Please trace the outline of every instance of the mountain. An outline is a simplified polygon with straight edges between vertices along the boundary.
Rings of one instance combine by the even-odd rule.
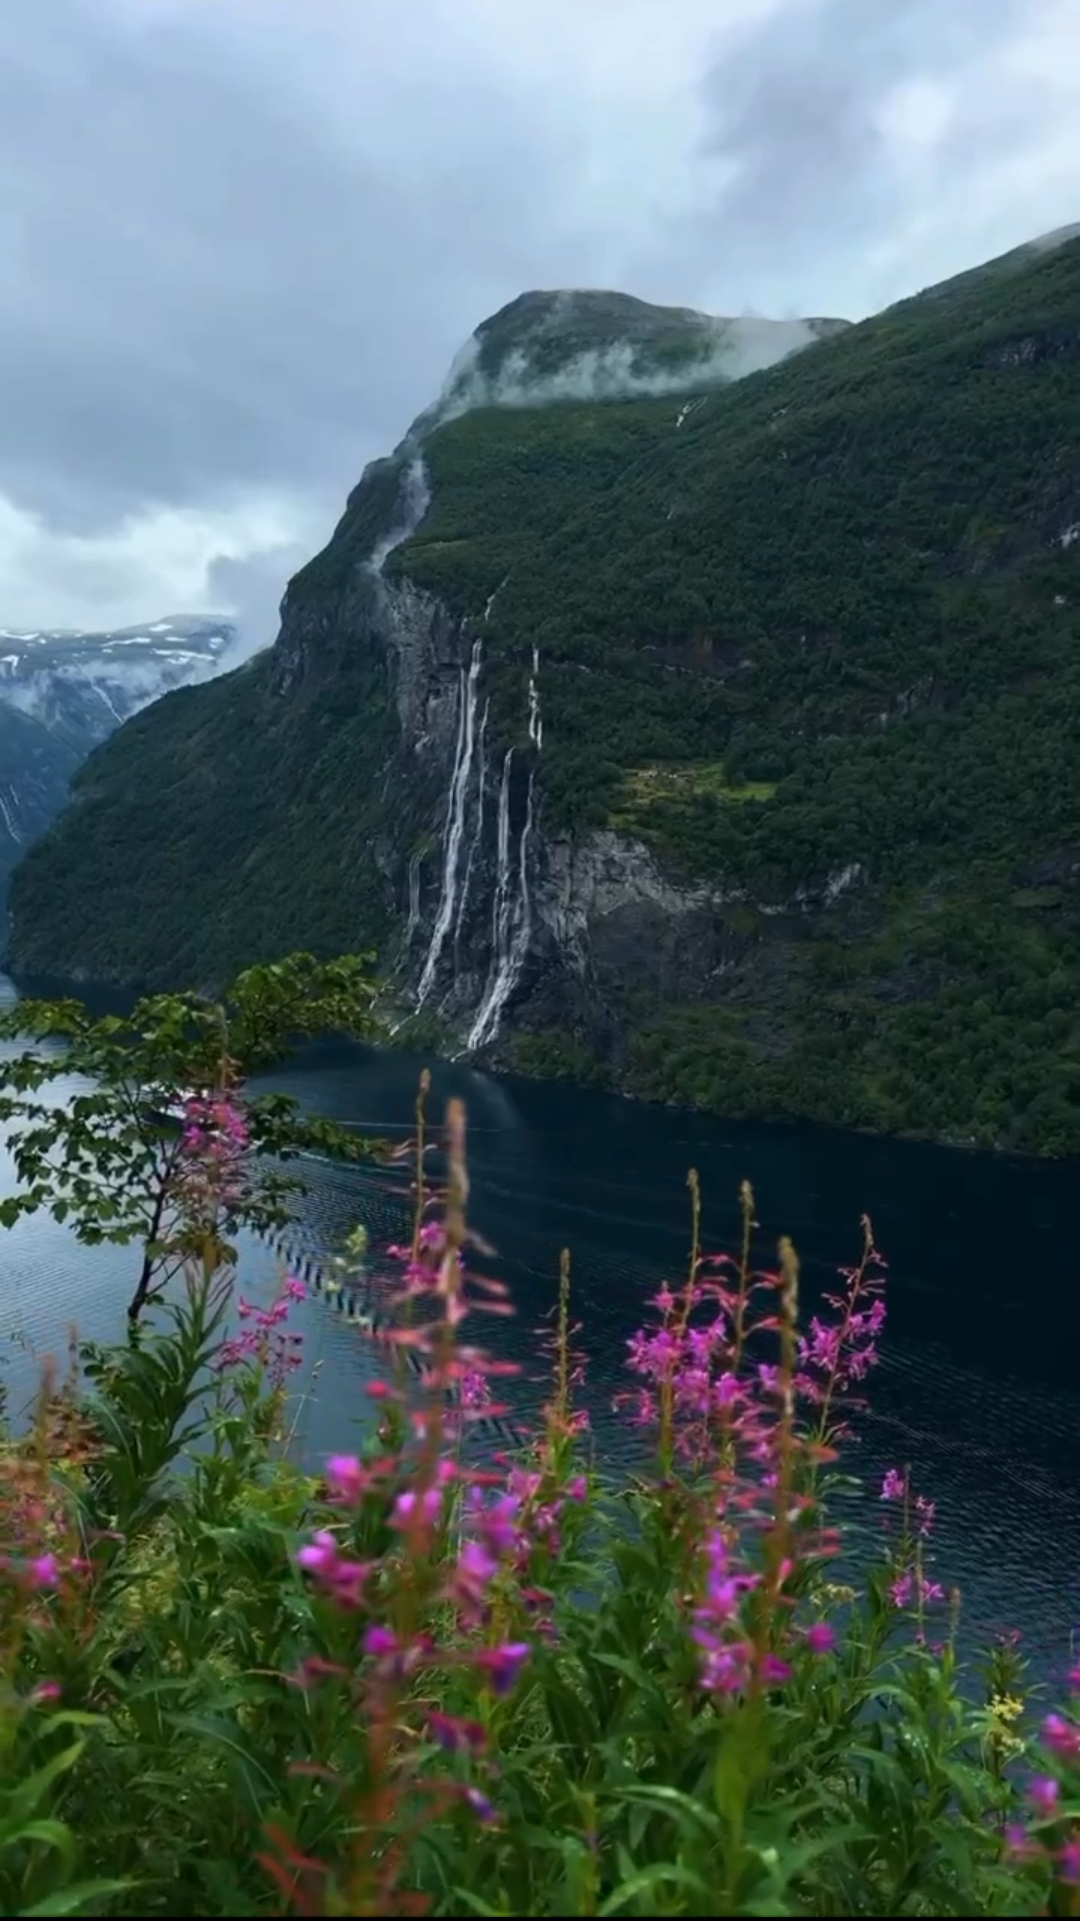
[[[557,290],[526,292],[480,325],[455,359],[438,401],[410,429],[413,439],[463,412],[486,406],[532,407],[558,402],[693,392],[723,385],[777,363],[817,340],[848,327],[844,319],[774,319],[717,317],[689,309],[662,307],[614,291]]]
[[[235,633],[230,623],[216,619],[177,616],[148,626],[97,633],[66,631],[0,632],[0,914],[10,874],[23,852],[36,841],[64,806],[73,774],[96,745],[133,713],[172,688],[212,676]]]
[[[1050,1152],[1080,1151],[1080,243],[1067,233],[1031,245],[850,327],[828,325],[777,364],[717,386],[695,345],[677,393],[669,311],[600,297],[527,295],[484,326],[396,453],[366,469],[328,546],[289,583],[277,645],[239,671],[140,713],[76,777],[74,804],[17,873],[10,957],[23,969],[157,982],[213,981],[241,963],[296,947],[379,950],[390,1002],[426,1037],[534,1072],[570,1074],[657,1099]],[[573,393],[521,393],[545,369],[577,368]],[[675,322],[684,347],[702,332],[693,315]]]

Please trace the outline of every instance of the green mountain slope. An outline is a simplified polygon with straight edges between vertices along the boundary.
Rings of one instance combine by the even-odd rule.
[[[719,390],[574,404],[482,406],[431,427],[367,471],[328,547],[291,582],[277,648],[238,675],[170,697],[119,731],[78,776],[74,806],[19,871],[14,889],[12,959],[24,967],[154,979],[204,978],[291,945],[377,946],[408,1004],[531,1070],[584,1073],[658,1098],[1063,1152],[1080,1146],[1080,241],[1018,251]],[[447,891],[450,797],[465,790],[457,882]],[[468,659],[478,662],[467,767],[461,753]],[[499,968],[510,986],[492,1027],[477,1016]],[[498,903],[516,889],[501,946]],[[499,865],[500,807],[511,857]],[[542,749],[528,718],[542,704]]]

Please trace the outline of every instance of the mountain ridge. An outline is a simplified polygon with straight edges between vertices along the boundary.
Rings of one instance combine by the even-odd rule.
[[[77,804],[18,872],[11,955],[23,968],[159,981],[219,979],[235,965],[301,945],[323,950],[378,946],[398,1015],[446,1047],[733,1113],[820,1120],[1058,1153],[1079,1148],[1080,791],[1073,744],[1080,735],[1080,475],[1080,243],[1068,239],[989,263],[744,378],[692,394],[467,409],[429,425],[365,471],[328,546],[289,582],[276,647],[245,669],[136,717],[97,754],[76,782]],[[136,803],[153,767],[159,799],[154,817]]]

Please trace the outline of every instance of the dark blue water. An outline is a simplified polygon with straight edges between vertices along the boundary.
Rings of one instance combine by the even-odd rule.
[[[526,1416],[539,1402],[537,1327],[554,1301],[560,1248],[571,1251],[574,1305],[588,1359],[587,1399],[600,1449],[612,1459],[632,1446],[610,1403],[621,1383],[625,1342],[661,1277],[683,1274],[690,1240],[686,1172],[696,1166],[704,1191],[705,1245],[716,1251],[737,1240],[739,1181],[753,1182],[765,1258],[782,1232],[792,1235],[801,1256],[806,1310],[839,1265],[858,1258],[860,1213],[869,1212],[890,1266],[888,1327],[852,1467],[876,1479],[888,1465],[910,1463],[917,1486],[937,1502],[936,1574],[963,1589],[966,1620],[981,1633],[1018,1625],[1041,1669],[1058,1666],[1080,1617],[1080,1375],[1077,1344],[1080,1261],[1076,1229],[1077,1165],[1034,1163],[825,1131],[755,1127],[433,1063],[432,1116],[452,1093],[468,1103],[472,1222],[495,1248],[517,1305],[515,1319],[486,1326],[485,1339],[524,1369],[509,1395]],[[96,1339],[119,1332],[136,1261],[132,1250],[82,1250],[66,1230],[39,1216],[0,1238],[0,1349],[13,1413],[31,1397],[43,1353],[62,1351],[69,1325]],[[328,1046],[311,1050],[273,1081],[314,1110],[381,1134],[407,1137],[421,1060],[404,1054]],[[313,1298],[299,1310],[314,1384],[297,1409],[297,1445],[312,1458],[347,1442],[369,1408],[363,1386],[375,1370],[367,1341],[325,1298]],[[310,1187],[293,1240],[297,1254],[330,1252],[359,1220],[367,1226],[374,1249],[406,1234],[408,1202],[400,1182],[312,1161],[304,1166]],[[252,1296],[271,1295],[283,1268],[273,1251],[251,1239],[241,1248],[241,1286]],[[11,1185],[12,1169],[0,1156],[0,1192]]]

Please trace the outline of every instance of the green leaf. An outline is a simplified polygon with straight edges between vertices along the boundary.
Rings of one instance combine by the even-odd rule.
[[[46,1897],[29,1908],[19,1910],[20,1915],[26,1918],[41,1916],[59,1916],[79,1913],[89,1903],[129,1891],[134,1884],[129,1881],[110,1879],[100,1879],[80,1883]]]

